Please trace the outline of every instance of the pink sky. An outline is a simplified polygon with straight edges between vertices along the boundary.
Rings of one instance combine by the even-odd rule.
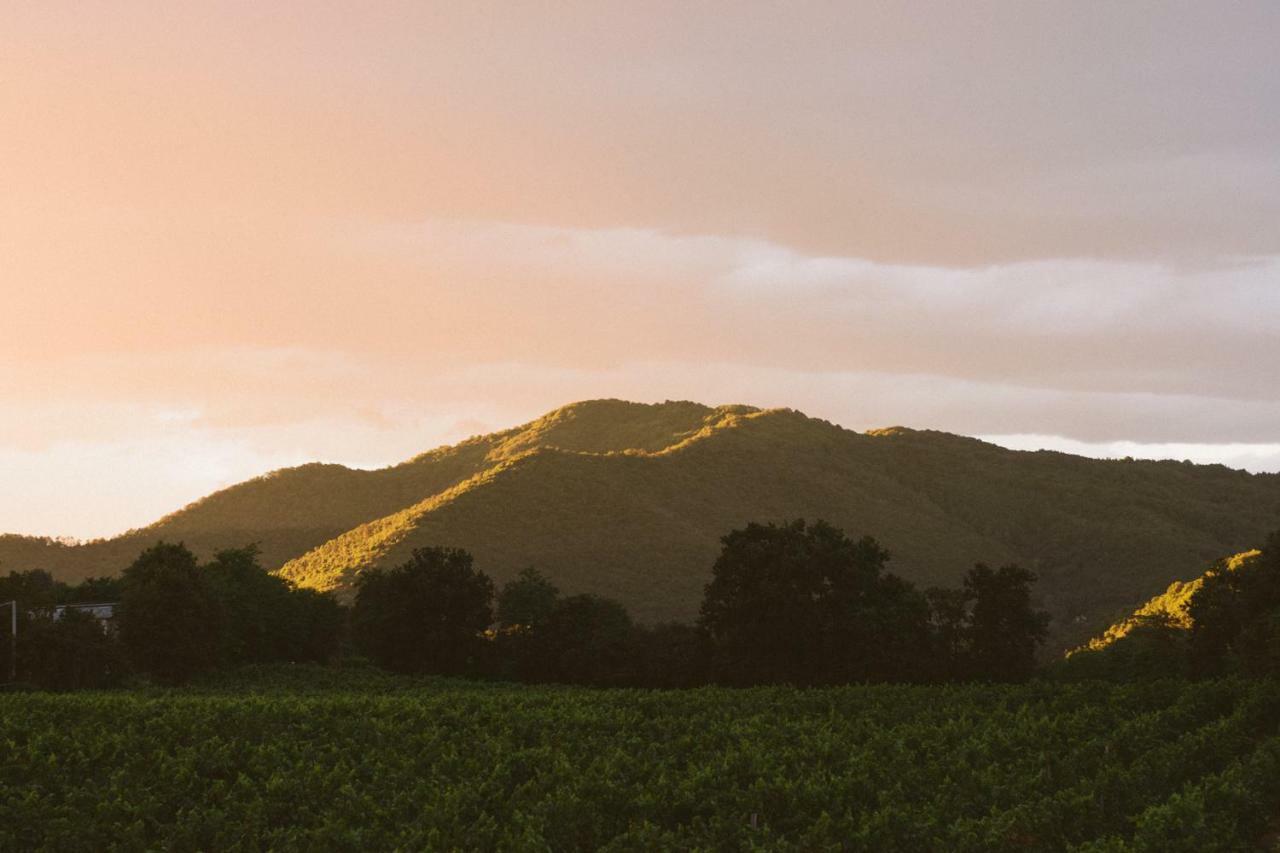
[[[519,422],[573,400],[601,396],[789,406],[857,428],[903,423],[1087,453],[1219,460],[1256,470],[1280,470],[1280,16],[1275,4],[749,4],[95,3],[18,2],[0,14],[0,531],[95,536],[141,525],[213,489],[275,467],[317,459],[367,466],[389,464],[438,444]]]

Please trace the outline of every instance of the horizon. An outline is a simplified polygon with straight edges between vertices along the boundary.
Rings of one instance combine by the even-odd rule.
[[[218,488],[311,460],[378,468],[460,439],[525,422],[572,399],[740,401],[794,409],[859,431],[894,423],[972,436],[1019,449],[1051,449],[1097,457],[1174,458],[1280,473],[1280,60],[1274,48],[1280,8],[1271,3],[1130,8],[1068,3],[815,7],[794,11],[715,3],[696,9],[620,4],[439,8],[404,2],[294,6],[46,3],[14,6],[0,31],[0,110],[14,119],[0,141],[0,293],[9,319],[0,349],[0,533],[95,538],[144,525]]]

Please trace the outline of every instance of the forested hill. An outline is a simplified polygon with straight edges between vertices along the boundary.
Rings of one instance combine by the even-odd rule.
[[[150,526],[115,539],[75,546],[17,537],[0,538],[0,570],[45,568],[68,580],[118,572],[145,546],[159,539],[182,540],[199,553],[260,541],[266,563],[302,585],[345,592],[362,569],[402,561],[414,547],[439,544],[463,547],[475,554],[478,566],[501,582],[533,564],[569,592],[594,592],[618,599],[643,621],[693,618],[722,534],[751,520],[825,519],[854,535],[873,534],[893,553],[892,570],[922,585],[955,585],[973,562],[1019,562],[1040,574],[1037,593],[1054,618],[1052,645],[1060,649],[1081,643],[1176,579],[1194,576],[1214,557],[1255,547],[1280,520],[1280,477],[1172,462],[1102,461],[1049,452],[1021,453],[945,433],[894,428],[859,434],[789,410],[761,411],[743,406],[712,408],[686,402],[646,405],[615,401],[594,401],[566,406],[522,427],[466,441],[379,471],[356,471],[333,465],[310,465],[281,471],[220,491]]]

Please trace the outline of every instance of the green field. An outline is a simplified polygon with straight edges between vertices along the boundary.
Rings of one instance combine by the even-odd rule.
[[[1022,686],[705,689],[665,692],[539,688],[401,679],[372,672],[285,667],[256,670],[181,690],[0,695],[0,850],[215,849],[536,849],[1173,850],[1257,849],[1280,813],[1280,684],[1237,681],[1124,685],[1038,683]]]

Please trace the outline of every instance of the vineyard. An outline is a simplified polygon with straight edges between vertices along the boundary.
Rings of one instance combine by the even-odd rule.
[[[1038,683],[1016,686],[705,689],[662,692],[472,685],[371,676],[355,682],[316,671],[316,678],[268,672],[266,683],[207,685],[184,690],[0,695],[0,850],[217,849],[441,849],[1100,850],[1255,850],[1280,816],[1280,684],[1238,681],[1120,685]]]

